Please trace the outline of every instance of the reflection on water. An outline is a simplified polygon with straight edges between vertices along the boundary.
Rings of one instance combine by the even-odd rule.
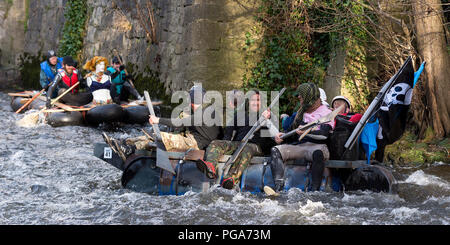
[[[121,172],[93,156],[93,143],[103,141],[99,129],[83,127],[69,127],[53,128],[47,125],[40,125],[30,128],[19,128],[14,123],[24,115],[14,115],[9,106],[9,95],[0,92],[0,224],[207,224],[450,224],[450,167],[448,163],[437,163],[422,169],[399,169],[395,170],[403,176],[398,182],[398,194],[392,194],[367,192],[335,193],[305,193],[295,188],[276,199],[271,199],[246,193],[239,193],[214,187],[206,193],[194,193],[190,192],[183,196],[151,196],[122,189],[120,183]],[[115,137],[127,137],[140,135],[140,127],[127,126],[107,133]]]

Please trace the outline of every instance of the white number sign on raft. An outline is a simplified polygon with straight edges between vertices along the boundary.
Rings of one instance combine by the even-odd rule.
[[[109,147],[104,147],[104,159],[112,159],[112,149]]]

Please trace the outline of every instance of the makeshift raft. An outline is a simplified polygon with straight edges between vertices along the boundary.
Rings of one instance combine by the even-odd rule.
[[[94,149],[95,156],[122,171],[121,183],[123,187],[134,191],[157,195],[182,195],[188,191],[199,192],[204,192],[214,185],[220,183],[222,176],[222,169],[229,155],[224,156],[219,160],[218,177],[216,181],[207,178],[196,166],[195,161],[203,157],[205,151],[194,150],[187,153],[181,152],[168,152],[169,159],[176,173],[174,174],[156,167],[156,151],[148,151],[138,150],[124,162],[106,143],[96,143]],[[349,161],[327,160],[321,188],[322,191],[335,191],[370,190],[376,192],[393,192],[394,177],[389,169],[373,161],[368,165],[366,160]],[[253,157],[249,166],[242,175],[239,187],[240,191],[257,194],[263,192],[264,185],[274,187],[271,170],[268,164],[269,157]],[[285,173],[286,178],[285,191],[295,187],[307,192],[310,188],[311,176],[307,162],[300,160],[287,162]]]
[[[145,101],[144,102],[134,103],[129,103],[120,105],[116,104],[110,104],[92,107],[76,106],[69,105],[62,103],[56,102],[54,107],[43,111],[47,113],[46,122],[53,127],[68,126],[81,126],[83,125],[96,126],[102,123],[108,123],[121,122],[127,124],[145,124],[148,120],[149,113]],[[24,91],[26,92],[14,93],[8,93],[12,97],[11,106],[12,110],[16,111],[24,105],[36,93],[32,91]],[[39,110],[45,107],[46,100],[46,96],[38,96],[30,105],[25,108],[21,112],[32,109]],[[156,106],[162,102],[155,102]]]

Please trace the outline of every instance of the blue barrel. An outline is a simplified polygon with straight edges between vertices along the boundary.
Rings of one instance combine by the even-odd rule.
[[[262,192],[264,186],[269,186],[274,188],[274,184],[272,175],[270,167],[267,165],[259,164],[254,165],[250,165],[242,174],[240,187],[241,191],[246,191],[255,194]],[[284,190],[286,191],[292,188],[297,188],[307,192],[307,186],[310,190],[311,178],[311,174],[308,170],[306,166],[291,165],[287,165],[285,169],[285,183]],[[342,188],[342,183],[340,179],[336,177],[333,178],[325,175],[322,181],[321,190],[325,190],[328,185],[333,191],[340,191]]]

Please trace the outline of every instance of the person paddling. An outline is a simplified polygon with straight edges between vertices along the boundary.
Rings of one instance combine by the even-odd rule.
[[[123,101],[127,101],[129,96],[132,95],[138,100],[142,100],[142,96],[138,92],[130,83],[128,80],[132,78],[132,76],[126,74],[125,69],[125,65],[123,65],[118,57],[114,57],[112,60],[112,66],[108,67],[105,74],[111,76],[112,83],[111,90],[111,95],[115,103],[119,104]]]
[[[215,112],[214,108],[202,104],[203,98],[206,92],[201,86],[194,85],[189,92],[190,99],[191,115],[184,112],[180,114],[179,118],[161,118],[149,115],[149,124],[162,124],[179,129],[183,132],[177,134],[173,133],[161,132],[162,139],[167,151],[186,151],[190,149],[199,150],[203,150],[215,139],[217,139],[220,133],[220,127],[215,125],[211,126],[207,126],[203,121],[201,125],[194,124],[194,112],[198,111],[199,114],[204,115],[209,112],[210,118],[214,119],[217,115]],[[135,152],[135,150],[151,150],[154,140],[146,136],[125,139],[120,141],[112,138],[103,133],[102,135],[106,143],[115,151],[126,158]],[[189,122],[189,126],[185,126],[184,122]]]
[[[334,126],[335,122],[333,121],[314,128],[309,134],[321,135],[323,139],[304,137],[300,142],[298,137],[305,132],[301,130],[297,130],[297,135],[292,136],[285,139],[281,138],[284,133],[278,133],[275,139],[278,145],[271,149],[269,165],[271,169],[275,185],[275,192],[279,192],[283,190],[285,183],[285,162],[289,160],[302,159],[312,163],[311,167],[312,173],[312,191],[318,191],[321,185],[325,165],[325,161],[329,159],[329,152],[325,142]],[[314,121],[324,116],[328,115],[331,111],[327,106],[322,104],[320,97],[320,92],[318,87],[313,83],[304,83],[299,86],[295,93],[301,104],[293,122],[290,127],[291,131],[301,126]]]
[[[84,80],[79,71],[75,68],[76,62],[71,56],[67,56],[63,58],[62,65],[62,69],[58,69],[57,75],[55,77],[48,90],[47,96],[47,100],[46,104],[47,108],[50,108],[51,99],[54,91],[58,90],[58,95],[62,94],[65,91],[71,87],[79,81],[80,85],[76,86],[70,93],[74,94],[78,93],[78,89],[85,86]]]
[[[225,127],[225,130],[223,140],[214,140],[207,148],[205,154],[206,161],[202,160],[197,161],[197,166],[202,172],[206,173],[207,177],[213,179],[217,178],[216,171],[219,160],[223,155],[232,155],[236,149],[240,146],[242,140],[252,127],[249,113],[245,113],[244,124],[243,126],[238,126],[238,114],[235,110],[232,126]],[[247,168],[253,156],[260,156],[266,148],[270,149],[275,143],[271,137],[261,137],[261,130],[255,132],[254,137],[246,145],[243,149],[242,152],[232,166],[227,175],[223,176],[222,187],[230,189],[239,184],[240,178],[245,169]],[[261,96],[258,90],[253,90],[253,93],[250,98],[249,103],[249,110],[253,113],[258,113],[261,108]],[[270,117],[270,111],[263,111],[262,116],[269,120]],[[236,131],[234,139],[233,136],[233,131]]]

